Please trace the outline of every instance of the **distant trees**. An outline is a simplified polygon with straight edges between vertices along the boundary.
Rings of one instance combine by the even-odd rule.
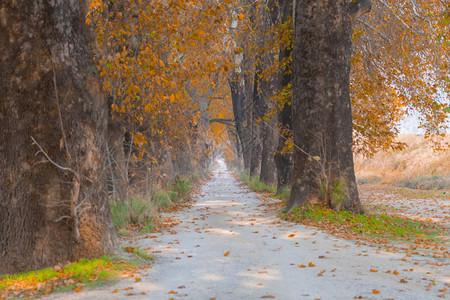
[[[111,251],[115,244],[115,232],[112,224],[106,188],[105,154],[106,148],[107,103],[93,58],[88,46],[88,31],[85,25],[86,6],[83,2],[62,0],[34,2],[20,0],[16,1],[3,1],[0,5],[2,16],[0,24],[0,67],[2,74],[0,81],[0,190],[0,274],[40,268],[84,257],[96,257]]]
[[[418,112],[427,137],[437,142],[436,146],[443,148],[449,146],[439,144],[439,136],[444,134],[449,113],[446,101],[450,88],[448,71],[449,61],[448,55],[450,24],[449,7],[442,1],[433,1],[389,0],[377,1],[373,7],[370,0],[348,1],[321,1],[320,5],[313,1],[263,1],[249,2],[241,0],[243,9],[237,8],[236,14],[243,13],[238,21],[236,41],[244,53],[234,68],[242,73],[241,79],[234,81],[241,83],[241,100],[239,106],[233,101],[236,125],[244,155],[244,166],[251,176],[265,177],[257,168],[262,157],[261,142],[261,129],[277,125],[278,146],[274,154],[277,168],[278,192],[284,187],[292,187],[289,208],[313,201],[324,201],[334,208],[345,208],[352,211],[361,212],[354,176],[352,157],[353,151],[370,155],[384,149],[401,149],[404,145],[395,141],[401,119],[411,111]],[[275,93],[264,92],[261,83],[275,73],[279,76]],[[275,25],[265,32],[265,15],[276,16]],[[292,153],[294,153],[296,165],[292,181]],[[269,58],[272,63],[261,65],[261,57]],[[292,54],[293,33],[294,27],[296,51]],[[273,107],[267,111],[261,110],[262,104]],[[261,102],[261,94],[271,95]],[[292,76],[292,62],[294,62],[296,73]],[[277,120],[272,119],[276,110]]]

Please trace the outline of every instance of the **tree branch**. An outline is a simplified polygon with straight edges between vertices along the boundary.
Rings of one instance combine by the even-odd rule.
[[[223,124],[231,126],[234,126],[234,120],[228,119],[211,119],[210,118],[209,123],[214,123],[214,122]]]

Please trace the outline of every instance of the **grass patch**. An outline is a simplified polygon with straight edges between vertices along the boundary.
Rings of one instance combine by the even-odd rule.
[[[420,177],[406,178],[397,183],[396,186],[410,188],[410,189],[431,190],[437,190],[448,189],[450,186],[450,176],[438,175],[434,175],[427,177]]]
[[[176,192],[179,198],[183,198],[182,199],[188,196],[191,191],[192,187],[192,185],[188,180],[180,179],[173,184],[173,192]]]
[[[380,183],[383,179],[382,177],[376,176],[367,176],[369,177],[365,177],[357,178],[357,184],[360,185],[375,184]]]
[[[113,221],[116,229],[120,235],[126,235],[128,229],[132,228],[137,229],[140,231],[146,232],[150,231],[153,227],[154,211],[152,203],[143,200],[139,198],[131,198],[126,201],[115,201],[111,202],[111,209]]]
[[[446,192],[441,190],[425,190],[407,189],[403,189],[402,188],[391,191],[394,194],[401,195],[406,197],[410,197],[419,199],[436,198],[450,198],[450,192]]]
[[[95,259],[83,259],[62,267],[58,266],[53,268],[49,268],[10,275],[6,275],[0,276],[0,297],[4,298],[13,297],[34,297],[48,294],[54,291],[68,290],[75,289],[76,292],[86,287],[91,287],[107,280],[111,280],[118,279],[123,271],[128,270],[132,270],[135,266],[127,262],[108,256],[102,256],[101,258]]]
[[[276,186],[273,186],[267,185],[259,181],[259,177],[254,177],[250,178],[248,171],[240,174],[240,177],[243,182],[250,187],[253,191],[261,193],[270,193],[275,194],[276,192]]]
[[[172,202],[176,200],[178,195],[177,194],[174,198],[173,192],[167,192],[163,190],[157,190],[154,194],[152,198],[153,203],[155,204],[157,208],[161,209],[165,209],[170,207],[172,203]]]
[[[283,187],[275,196],[275,197],[284,201],[285,202],[287,202],[289,200],[291,192],[291,189],[288,187]]]
[[[129,246],[122,246],[122,249],[126,252],[133,254],[136,256],[145,260],[149,260],[153,261],[155,258],[151,255],[149,255],[146,251],[142,249]]]
[[[335,211],[324,206],[320,205],[298,207],[287,213],[281,214],[283,219],[315,226],[342,237],[350,239],[362,238],[368,241],[379,243],[394,242],[402,242],[411,245],[415,248],[421,247],[427,249],[427,248],[436,247],[436,243],[441,241],[440,236],[444,235],[444,229],[433,223],[423,222],[379,213],[362,215],[357,214],[353,214],[345,210]]]

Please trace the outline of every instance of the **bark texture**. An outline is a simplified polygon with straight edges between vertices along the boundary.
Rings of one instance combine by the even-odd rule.
[[[278,112],[278,124],[280,131],[278,137],[278,142],[275,157],[275,161],[277,172],[277,194],[281,193],[283,189],[291,186],[293,160],[291,152],[282,153],[286,140],[289,139],[288,130],[292,130],[292,108],[290,104],[286,103],[281,111]],[[282,90],[290,84],[292,80],[292,63],[290,63],[284,68],[282,67],[280,71],[279,86],[279,90]],[[281,13],[281,22],[284,23],[288,21],[292,16],[293,9],[292,5],[292,1],[282,0],[284,1],[280,1]],[[280,50],[279,58],[280,62],[291,56],[292,51],[289,47]]]
[[[86,3],[82,1],[47,0],[41,1],[12,0],[0,3],[0,67],[2,74],[0,81],[0,182],[0,274],[40,268],[84,257],[94,257],[110,252],[116,243],[107,196],[105,163],[107,119],[107,103],[102,91],[101,83],[88,46],[88,32],[85,25]]]
[[[326,200],[334,208],[344,207],[352,212],[362,212],[355,180],[352,150],[352,122],[349,92],[350,59],[351,53],[351,29],[348,0],[326,0],[322,1],[306,0],[298,0],[296,6],[293,91],[294,141],[304,152],[295,148],[294,159],[294,168],[291,197],[286,208]],[[327,194],[322,192],[324,185],[329,187]],[[313,158],[320,157],[320,162]]]

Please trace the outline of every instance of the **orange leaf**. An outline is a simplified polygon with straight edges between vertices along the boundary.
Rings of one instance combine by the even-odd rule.
[[[168,292],[170,293],[168,294],[176,294],[178,293],[172,290]]]
[[[393,273],[395,275],[399,275],[400,273],[398,271],[394,270]]]
[[[230,253],[230,251],[227,251],[224,255],[226,258]]]
[[[297,266],[301,268],[306,268],[306,266],[302,264],[298,265]]]
[[[370,269],[370,272],[378,272],[378,270],[376,269]]]
[[[295,234],[292,234],[288,235],[288,238],[291,238],[295,236]]]
[[[73,290],[78,293],[82,291],[82,289],[78,287],[77,287]]]
[[[137,277],[135,277],[135,281],[137,282],[141,281],[141,278]]]
[[[373,289],[372,293],[374,294],[378,294],[381,292],[379,290],[375,289]]]
[[[115,289],[111,292],[113,293],[117,293],[119,290],[120,289]]]
[[[264,299],[271,298],[277,298],[273,295],[266,295],[264,296],[260,297]]]
[[[315,267],[315,264],[311,262],[309,262],[308,266],[311,267]]]

